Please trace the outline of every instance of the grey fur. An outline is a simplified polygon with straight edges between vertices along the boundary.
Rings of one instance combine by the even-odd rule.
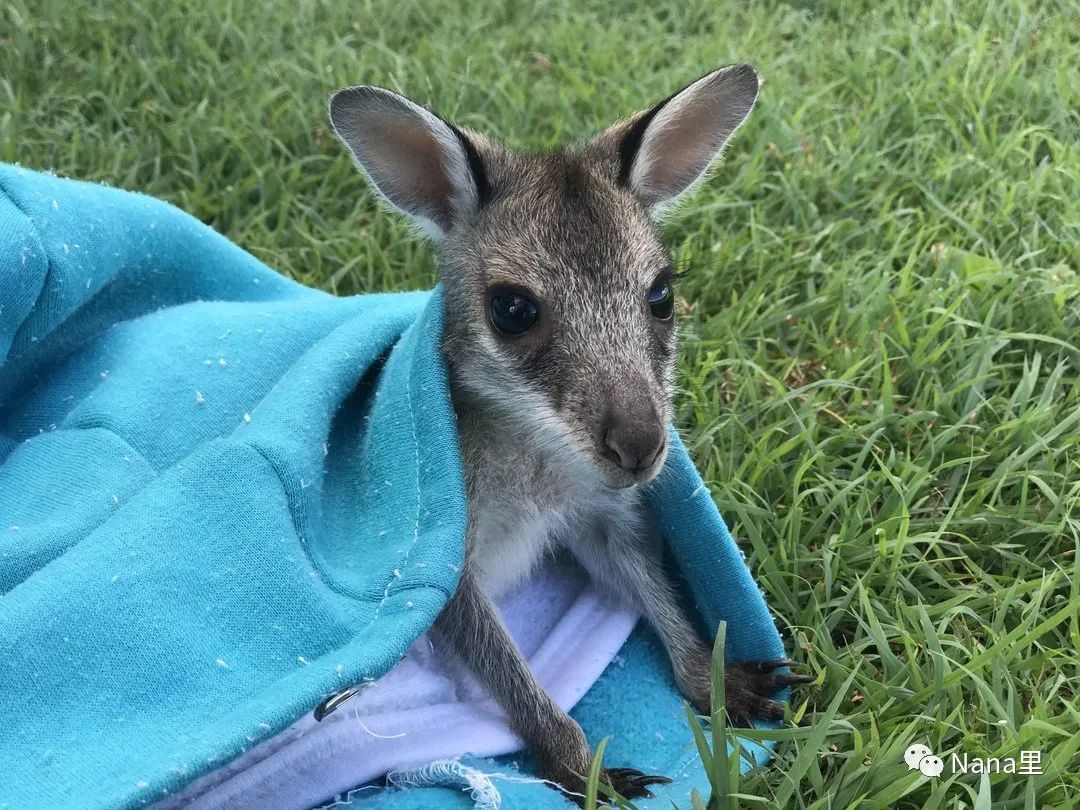
[[[460,588],[436,623],[435,634],[457,652],[502,705],[510,722],[538,758],[543,775],[573,793],[582,793],[591,755],[582,730],[543,691],[503,627],[490,600],[528,574],[544,554],[569,549],[599,586],[631,602],[656,628],[670,656],[678,686],[701,713],[709,710],[709,650],[679,605],[662,567],[658,541],[644,518],[640,488],[663,467],[675,369],[675,320],[653,317],[646,298],[658,280],[674,279],[654,218],[667,201],[656,189],[683,190],[698,178],[753,106],[760,80],[751,67],[737,66],[716,71],[650,111],[632,116],[583,145],[540,154],[519,154],[440,121],[435,147],[448,153],[418,155],[416,175],[446,165],[447,173],[429,178],[434,186],[451,188],[455,198],[436,208],[442,237],[438,259],[446,306],[445,350],[465,469],[469,514],[466,561]],[[420,120],[412,103],[387,91],[352,88],[334,96],[330,109],[336,128],[370,176],[396,205],[424,195],[382,180],[386,167],[363,164],[372,138],[356,98],[369,107],[377,94],[380,132],[394,125],[394,104],[400,104],[403,127]],[[786,683],[772,661],[757,667],[728,668],[727,703],[732,717],[778,716],[782,709],[766,693]],[[493,290],[504,286],[524,291],[540,305],[540,321],[524,335],[510,339],[493,328],[488,311]],[[625,796],[646,795],[650,784],[664,780],[627,769],[607,770],[605,779]],[[685,107],[691,125],[704,128],[698,139],[677,116]],[[657,119],[671,129],[671,138],[649,129]],[[668,140],[690,154],[664,155]],[[635,177],[650,176],[648,189],[634,187]],[[649,155],[637,154],[633,146],[649,143]],[[448,145],[443,124],[459,139]],[[398,165],[408,154],[394,154],[387,161]]]

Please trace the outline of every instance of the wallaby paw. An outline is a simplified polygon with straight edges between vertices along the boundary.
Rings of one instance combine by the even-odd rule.
[[[628,799],[639,798],[653,798],[653,793],[648,789],[651,785],[671,783],[671,779],[661,775],[650,775],[632,768],[613,768],[602,770],[601,781],[607,784],[617,793],[624,798]]]
[[[670,778],[659,775],[650,775],[632,768],[611,768],[600,770],[600,783],[613,790],[624,799],[645,798],[652,798],[653,794],[648,788],[653,785],[670,783]],[[584,806],[586,791],[586,780],[576,774],[565,773],[559,778],[551,778],[560,788],[566,796],[580,806]],[[601,788],[597,794],[598,804],[608,804],[609,800]]]
[[[778,720],[784,717],[784,706],[772,697],[785,687],[815,681],[815,676],[777,671],[782,667],[794,666],[796,662],[790,659],[777,659],[745,662],[725,665],[725,705],[730,722],[739,726],[751,726],[753,720]]]

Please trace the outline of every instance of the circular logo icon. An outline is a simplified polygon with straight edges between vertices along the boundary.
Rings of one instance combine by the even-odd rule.
[[[920,744],[912,744],[906,751],[904,755],[904,759],[910,770],[920,769],[920,762],[924,757],[931,756],[933,752],[926,745]]]
[[[925,776],[935,778],[941,775],[943,771],[943,762],[941,758],[935,755],[931,754],[922,758],[919,763],[919,770]]]

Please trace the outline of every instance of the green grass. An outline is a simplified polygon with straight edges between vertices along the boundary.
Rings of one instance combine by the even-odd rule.
[[[805,726],[784,730],[777,764],[730,781],[739,807],[986,808],[1074,806],[1080,802],[1080,559],[1080,55],[1080,8],[1074,0],[739,3],[693,0],[516,3],[443,0],[101,2],[0,1],[0,159],[145,191],[172,200],[297,280],[342,294],[431,285],[432,255],[374,201],[325,123],[325,97],[338,85],[363,81],[397,87],[458,121],[525,147],[581,138],[721,63],[751,60],[767,78],[762,101],[715,176],[666,228],[673,252],[687,267],[678,423],[718,502],[744,545],[796,657],[820,674],[819,686],[800,692],[792,716]],[[901,752],[914,741],[939,752],[1015,756],[1020,749],[1041,750],[1045,776],[926,777],[905,768]]]

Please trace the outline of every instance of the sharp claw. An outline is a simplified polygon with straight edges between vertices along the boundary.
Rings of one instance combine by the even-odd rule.
[[[788,667],[797,666],[799,663],[789,658],[781,658],[783,659],[765,660],[757,660],[744,662],[734,665],[740,667],[746,670],[761,674],[768,674],[781,667]]]
[[[784,686],[815,682],[816,676],[806,674],[782,673],[775,676],[778,683]]]
[[[613,768],[604,770],[604,781],[618,793],[625,798],[654,798],[652,792],[647,789],[650,785],[671,783],[667,776],[646,774],[634,768]]]
[[[764,719],[773,720],[782,720],[784,716],[784,708],[782,704],[776,701],[768,700],[763,707],[763,715]]]
[[[762,663],[767,666],[770,671],[783,667],[789,667],[798,666],[798,662],[789,658],[780,659],[764,662]]]
[[[781,659],[754,661],[748,662],[738,665],[750,672],[767,677],[770,681],[762,681],[778,689],[787,686],[812,682],[817,679],[815,675],[789,672],[775,672],[782,667],[794,667],[800,665],[795,660],[788,658]]]
[[[634,785],[640,787],[646,787],[655,784],[666,784],[672,782],[669,778],[661,776],[643,775],[631,780]]]

